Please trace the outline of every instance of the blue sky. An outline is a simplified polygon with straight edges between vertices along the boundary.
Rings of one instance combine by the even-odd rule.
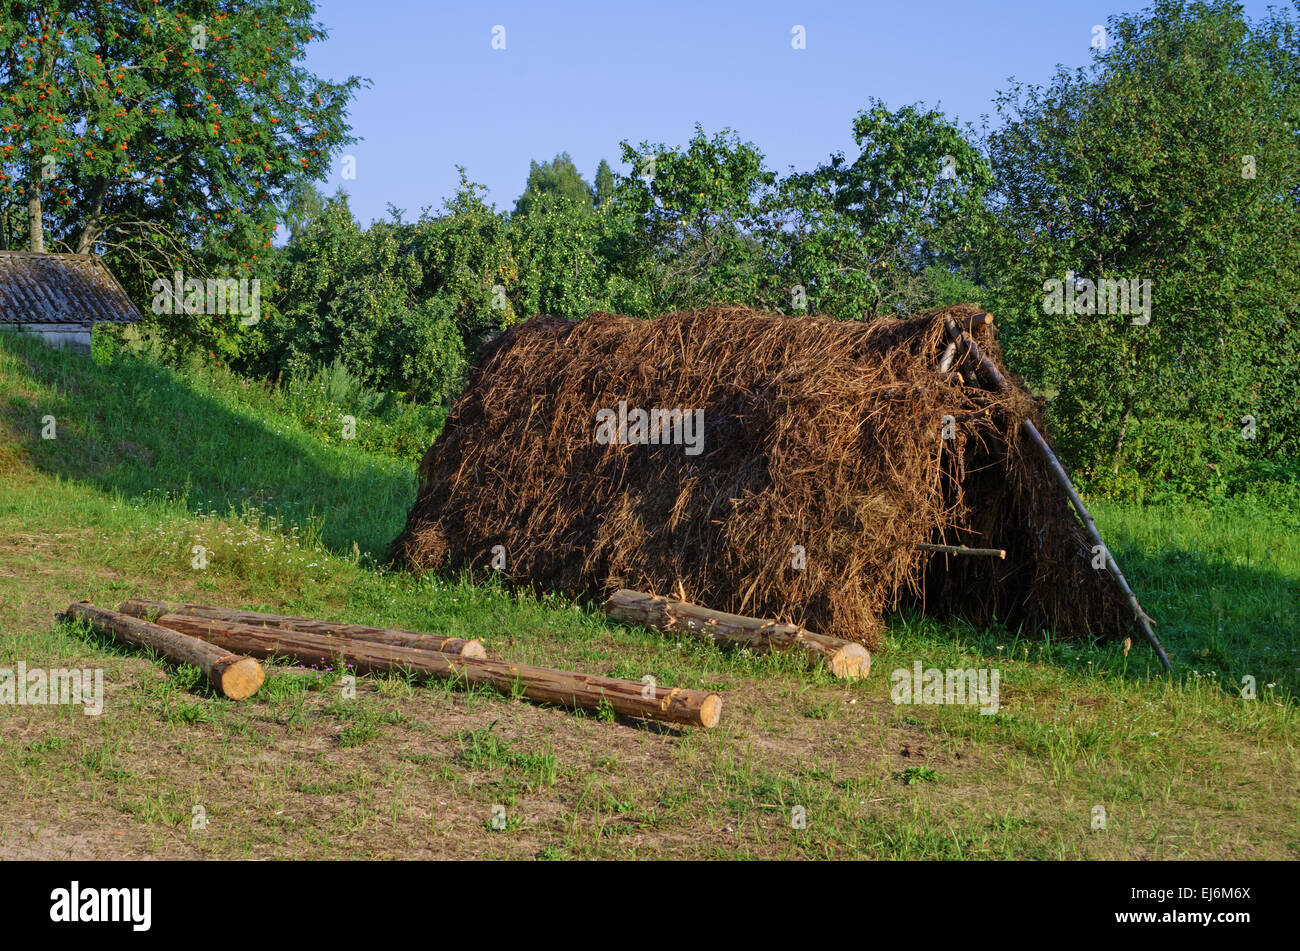
[[[319,0],[317,18],[331,35],[309,48],[308,67],[331,80],[355,74],[372,80],[351,108],[357,177],[344,183],[339,162],[322,188],[330,195],[343,184],[362,223],[384,216],[390,202],[413,218],[423,206],[439,207],[457,185],[456,165],[463,165],[499,208],[510,209],[523,188],[530,160],[545,160],[567,150],[589,182],[601,157],[619,171],[619,140],[684,144],[698,121],[709,134],[728,126],[759,147],[775,171],[810,167],[837,150],[852,154],[851,119],[874,95],[892,108],[919,101],[977,126],[1010,76],[1036,84],[1049,79],[1058,63],[1071,67],[1088,64],[1094,27],[1116,12],[1140,10],[1146,3],[1015,0],[1004,2],[917,0],[908,3],[706,2],[445,3],[414,0]],[[805,28],[806,50],[792,49],[792,28]],[[492,49],[493,27],[505,27],[505,50]],[[1245,3],[1251,17],[1264,14],[1266,2]]]

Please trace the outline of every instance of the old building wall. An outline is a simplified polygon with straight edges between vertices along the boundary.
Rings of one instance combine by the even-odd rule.
[[[4,329],[16,330],[41,337],[47,345],[54,347],[68,347],[89,354],[91,350],[92,329],[90,325],[60,324],[19,324],[9,325]]]

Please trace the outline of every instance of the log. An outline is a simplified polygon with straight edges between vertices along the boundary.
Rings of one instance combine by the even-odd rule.
[[[950,341],[945,348],[938,363],[938,369],[941,376],[946,378],[949,372],[956,353],[956,343]]]
[[[871,655],[862,645],[808,631],[797,625],[725,613],[677,600],[621,588],[611,595],[605,606],[606,615],[617,620],[671,632],[684,631],[696,637],[734,646],[745,647],[763,652],[794,649],[801,650],[812,662],[823,661],[835,676],[857,680],[870,674]]]
[[[1068,497],[1089,537],[1105,552],[1107,567],[1125,595],[1134,612],[1136,622],[1157,654],[1164,668],[1171,672],[1172,666],[1163,647],[1150,626],[1154,623],[1141,606],[1072,483],[1056,455],[1031,420],[1025,419],[1021,423],[1022,429],[1043,455],[1052,473]],[[999,391],[1010,390],[1010,384],[969,335],[958,330],[950,317],[945,323],[951,338],[965,344],[968,353],[972,355]]]
[[[996,385],[999,391],[1005,391],[1010,388],[1008,383],[994,364],[981,349],[973,338],[967,333],[959,331],[960,341],[964,347],[964,353],[968,354]]]
[[[259,612],[227,609],[203,605],[142,599],[131,599],[119,605],[119,612],[145,618],[170,613],[232,621],[259,627],[271,627],[352,641],[359,641],[430,650],[473,658],[486,658],[486,651],[479,641],[387,628],[331,622]]]
[[[217,692],[232,700],[244,699],[256,692],[265,680],[265,671],[253,657],[241,656],[190,635],[82,601],[70,604],[65,616],[82,619],[120,641],[151,649],[177,664],[189,664],[201,669]]]
[[[920,550],[939,552],[962,555],[969,555],[992,556],[1005,559],[1006,551],[1001,549],[973,548],[962,546],[957,546],[933,544],[918,544],[913,547]]]
[[[995,317],[990,313],[981,313],[971,316],[963,317],[947,318],[961,329],[969,331],[982,326],[992,326]]]
[[[979,387],[978,378],[967,359],[971,354],[969,348],[965,346],[965,341],[971,339],[968,335],[959,332],[953,318],[946,318],[945,323],[953,343],[957,347],[958,357],[953,372],[959,373],[966,386],[974,389]]]
[[[712,729],[719,721],[722,701],[719,695],[708,691],[666,687],[654,684],[414,648],[345,639],[168,612],[158,617],[156,623],[226,649],[260,657],[286,656],[306,665],[341,659],[359,673],[410,671],[420,679],[457,680],[475,686],[488,686],[510,697],[519,695],[535,701],[582,709],[597,709],[604,701],[618,714]]]

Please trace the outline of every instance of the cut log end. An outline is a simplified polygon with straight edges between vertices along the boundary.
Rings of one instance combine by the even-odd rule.
[[[722,698],[717,694],[709,694],[702,702],[699,709],[700,723],[703,728],[710,729],[716,727],[720,720],[722,705]]]
[[[970,316],[965,316],[953,318],[947,318],[947,322],[951,323],[953,326],[964,330],[971,331],[984,326],[992,326],[994,319],[993,314],[985,312]]]
[[[860,644],[850,643],[840,648],[828,657],[828,665],[831,672],[837,677],[854,680],[866,678],[870,674],[871,658],[869,651]]]
[[[722,704],[722,698],[716,693],[679,688],[669,688],[657,698],[658,711],[652,715],[654,719],[712,729],[717,725],[720,719]]]
[[[67,615],[85,620],[96,628],[122,642],[151,649],[177,664],[188,664],[199,668],[218,692],[231,699],[243,699],[255,692],[264,680],[264,672],[256,660],[237,655],[202,638],[125,614],[98,607],[88,602],[75,602],[69,605]]]
[[[242,700],[252,695],[261,687],[265,680],[265,671],[258,661],[249,657],[233,657],[233,662],[222,666],[215,674],[214,684],[224,697],[234,700]]]
[[[488,655],[483,645],[478,640],[469,640],[464,643],[463,648],[459,651],[460,656],[467,658],[482,659],[486,659]]]

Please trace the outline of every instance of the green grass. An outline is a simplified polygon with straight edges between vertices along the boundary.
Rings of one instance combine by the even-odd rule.
[[[92,718],[69,706],[0,706],[0,857],[61,856],[72,839],[86,857],[717,857],[1066,858],[1297,857],[1300,835],[1295,808],[1300,564],[1295,514],[1240,500],[1219,507],[1094,505],[1094,514],[1176,663],[1174,677],[1161,675],[1146,645],[1097,647],[902,614],[893,618],[869,680],[846,685],[790,656],[762,657],[612,624],[590,607],[458,579],[414,578],[379,567],[414,495],[414,464],[322,436],[259,388],[217,371],[180,374],[125,352],[103,365],[0,335],[0,666],[103,668],[105,713]],[[480,638],[497,657],[724,692],[723,722],[715,731],[659,729],[598,711],[583,716],[449,683],[414,684],[400,676],[355,678],[355,697],[345,693],[346,671],[272,664],[260,693],[239,704],[215,696],[196,669],[165,664],[53,615],[80,597],[108,606],[133,595],[195,600]],[[919,660],[927,667],[994,667],[1001,672],[1000,711],[991,717],[969,707],[893,705],[890,672]],[[1093,806],[1105,806],[1107,829],[1090,829]],[[44,416],[56,417],[57,439],[41,439]],[[1256,678],[1256,699],[1240,696],[1245,676]]]
[[[177,503],[171,510],[206,516],[237,514],[250,524],[261,522],[278,533],[296,532],[310,542],[320,533],[331,550],[380,557],[405,515],[415,483],[411,462],[368,453],[352,441],[326,442],[288,411],[275,411],[283,400],[218,368],[193,365],[181,374],[128,351],[116,352],[110,365],[93,364],[74,354],[42,354],[26,339],[6,334],[0,345],[7,376],[17,371],[25,379],[22,391],[36,390],[42,397],[34,402],[11,390],[3,396],[3,410],[10,434],[34,466],[48,476],[94,486],[106,495],[133,502]],[[54,417],[56,438],[41,439],[45,417]]]

